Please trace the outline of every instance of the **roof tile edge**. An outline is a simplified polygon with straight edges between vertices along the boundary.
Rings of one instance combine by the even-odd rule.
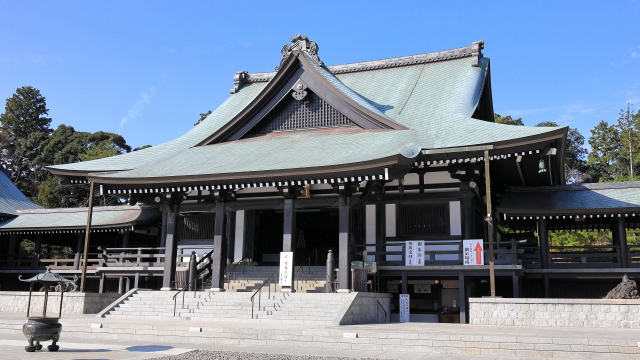
[[[382,69],[435,62],[457,59],[467,57],[473,57],[472,66],[478,66],[479,59],[483,57],[481,50],[484,48],[484,41],[477,41],[468,46],[447,50],[414,55],[390,58],[368,61],[328,66],[327,68],[334,74],[339,74]],[[268,82],[277,72],[262,72],[252,73],[243,71],[235,74],[234,79],[237,91],[238,85],[249,83]],[[238,77],[242,77],[241,81]]]

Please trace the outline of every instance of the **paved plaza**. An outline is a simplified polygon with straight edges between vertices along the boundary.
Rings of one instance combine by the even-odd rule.
[[[420,359],[475,359],[554,358],[618,359],[640,359],[640,329],[560,328],[470,325],[427,323],[394,323],[339,326],[331,325],[276,324],[272,323],[246,322],[229,323],[175,320],[143,320],[98,318],[93,315],[71,315],[63,317],[63,330],[59,345],[61,350],[55,354],[45,351],[28,354],[24,351],[26,341],[20,330],[25,313],[0,313],[0,353],[3,358],[90,359],[147,359],[167,357],[171,359],[312,359],[316,356],[325,358]],[[205,353],[192,353],[196,350],[213,351],[208,358]],[[201,331],[190,332],[195,328]]]

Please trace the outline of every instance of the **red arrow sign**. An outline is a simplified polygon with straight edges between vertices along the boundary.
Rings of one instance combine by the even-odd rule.
[[[480,243],[481,242],[477,242],[475,247],[474,250],[476,254],[476,264],[482,264],[482,254],[483,248]]]

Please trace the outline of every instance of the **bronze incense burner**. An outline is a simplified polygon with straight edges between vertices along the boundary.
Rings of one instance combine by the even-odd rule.
[[[25,351],[32,352],[42,349],[41,341],[52,341],[52,344],[47,347],[49,351],[56,351],[60,348],[57,344],[63,326],[59,322],[61,315],[63,300],[65,289],[69,283],[74,283],[57,274],[52,273],[49,268],[45,273],[39,274],[29,279],[24,280],[19,275],[19,280],[25,282],[31,282],[30,287],[27,311],[27,317],[28,321],[23,326],[23,333],[27,338],[29,345],[25,347]],[[31,301],[33,288],[35,283],[40,283],[44,285],[45,291],[42,316],[30,316]],[[51,286],[61,290],[59,311],[57,317],[47,317],[47,306],[49,295],[49,290]]]

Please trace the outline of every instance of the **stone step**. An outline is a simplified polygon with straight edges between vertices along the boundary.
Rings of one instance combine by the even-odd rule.
[[[278,323],[276,319],[235,320],[236,324],[247,323],[238,327],[223,325],[192,325],[187,322],[165,324],[149,318],[145,323],[111,323],[103,319],[97,319],[86,322],[63,322],[63,330],[61,338],[61,347],[67,339],[89,339],[101,341],[118,340],[200,344],[232,344],[244,346],[267,346],[382,351],[391,353],[421,354],[478,355],[490,357],[585,358],[638,359],[640,355],[637,339],[607,337],[603,337],[601,329],[594,331],[590,337],[575,335],[570,332],[559,332],[549,329],[554,334],[544,335],[541,331],[539,336],[498,334],[489,329],[469,331],[469,325],[455,325],[459,331],[451,331],[452,324],[426,324],[422,330],[403,331],[397,324],[382,324],[365,328],[357,327],[283,328],[257,327],[248,323]],[[23,321],[11,320],[0,320],[0,334],[22,334]],[[91,326],[98,322],[99,327]]]

